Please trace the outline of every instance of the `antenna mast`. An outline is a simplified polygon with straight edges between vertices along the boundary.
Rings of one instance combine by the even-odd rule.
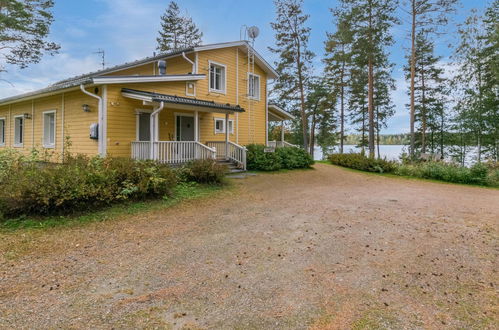
[[[99,54],[101,58],[101,61],[102,69],[105,69],[105,53],[104,49],[101,49],[99,48],[96,53],[95,51],[94,54]]]

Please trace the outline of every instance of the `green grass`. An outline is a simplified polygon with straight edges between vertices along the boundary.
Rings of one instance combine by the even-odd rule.
[[[325,164],[343,169],[344,170],[357,173],[362,173],[367,175],[389,177],[387,178],[399,179],[412,180],[428,182],[461,186],[472,187],[478,187],[484,189],[499,190],[499,187],[474,184],[457,183],[433,179],[429,179],[410,176],[406,176],[389,173],[369,172],[350,168],[332,164],[326,160],[316,161],[316,163]]]
[[[75,226],[87,223],[107,221],[126,215],[133,215],[144,212],[164,209],[175,205],[183,201],[206,197],[224,189],[224,186],[203,185],[194,183],[185,183],[177,186],[174,190],[173,196],[160,199],[124,203],[118,204],[92,211],[70,215],[60,216],[32,217],[22,217],[8,220],[4,222],[0,222],[0,231],[4,232],[25,229],[42,229],[67,226]]]

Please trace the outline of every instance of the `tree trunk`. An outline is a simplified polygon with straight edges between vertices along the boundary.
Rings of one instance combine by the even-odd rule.
[[[374,159],[375,155],[375,150],[374,141],[375,137],[374,130],[374,74],[373,51],[374,47],[372,37],[372,8],[369,8],[369,42],[370,50],[368,62],[368,102],[369,124],[369,157]]]
[[[310,141],[310,145],[309,152],[312,156],[314,153],[315,141],[315,137],[316,119],[316,108],[314,112],[313,112],[311,124]]]
[[[344,150],[344,78],[345,62],[343,59],[342,66],[340,76],[340,83],[341,85],[340,90],[340,153],[343,154]]]
[[[411,62],[410,75],[411,73],[410,82],[410,150],[409,150],[411,158],[415,157],[414,156],[415,140],[415,97],[414,93],[415,89],[415,75],[416,53],[415,45],[416,23],[416,0],[411,0],[412,27],[411,28]]]
[[[426,130],[427,126],[426,117],[426,107],[425,90],[425,86],[424,67],[422,64],[421,69],[422,96],[421,105],[421,119],[422,123],[421,142],[421,149],[422,153],[426,153]]]
[[[378,159],[382,158],[381,157],[380,152],[380,137],[379,120],[379,111],[377,107],[376,114],[376,141],[377,149]]]
[[[308,121],[305,108],[305,101],[304,88],[302,71],[301,62],[301,51],[299,41],[297,41],[297,70],[300,95],[300,111],[301,115],[302,129],[304,149],[308,151],[308,134],[307,130],[308,126]]]

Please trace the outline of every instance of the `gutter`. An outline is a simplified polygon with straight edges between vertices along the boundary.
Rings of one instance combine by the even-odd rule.
[[[92,97],[97,99],[98,101],[98,150],[99,154],[101,157],[105,157],[106,153],[104,145],[103,134],[104,119],[103,110],[103,98],[95,94],[88,92],[85,88],[83,84],[80,85],[80,90],[85,94]]]

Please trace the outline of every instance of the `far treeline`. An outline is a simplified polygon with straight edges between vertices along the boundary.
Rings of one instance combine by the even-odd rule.
[[[461,25],[449,22],[459,5],[458,0],[338,0],[337,6],[331,9],[331,19],[335,29],[325,35],[323,68],[318,76],[313,66],[317,56],[309,48],[310,28],[306,25],[309,17],[303,10],[303,0],[275,0],[276,20],[271,24],[275,32],[276,46],[269,49],[278,56],[277,70],[280,75],[271,94],[280,105],[298,117],[287,132],[292,143],[301,144],[312,153],[315,143],[326,151],[337,144],[343,153],[343,144],[354,142],[348,139],[346,126],[356,130],[355,144],[368,151],[370,157],[376,157],[376,145],[386,143],[390,136],[383,137],[380,132],[387,127],[388,120],[396,110],[390,93],[396,88],[393,72],[397,67],[390,61],[389,50],[395,43],[392,33],[395,29],[407,31],[408,48],[406,54],[406,64],[402,68],[409,87],[407,91],[407,110],[410,115],[410,132],[408,141],[401,139],[409,145],[410,156],[416,158],[421,153],[435,153],[444,156],[451,155],[462,162],[472,147],[476,149],[478,162],[485,160],[498,161],[499,150],[499,0],[493,0],[483,12],[472,10]],[[444,54],[437,54],[436,42],[445,36],[457,40]]]

